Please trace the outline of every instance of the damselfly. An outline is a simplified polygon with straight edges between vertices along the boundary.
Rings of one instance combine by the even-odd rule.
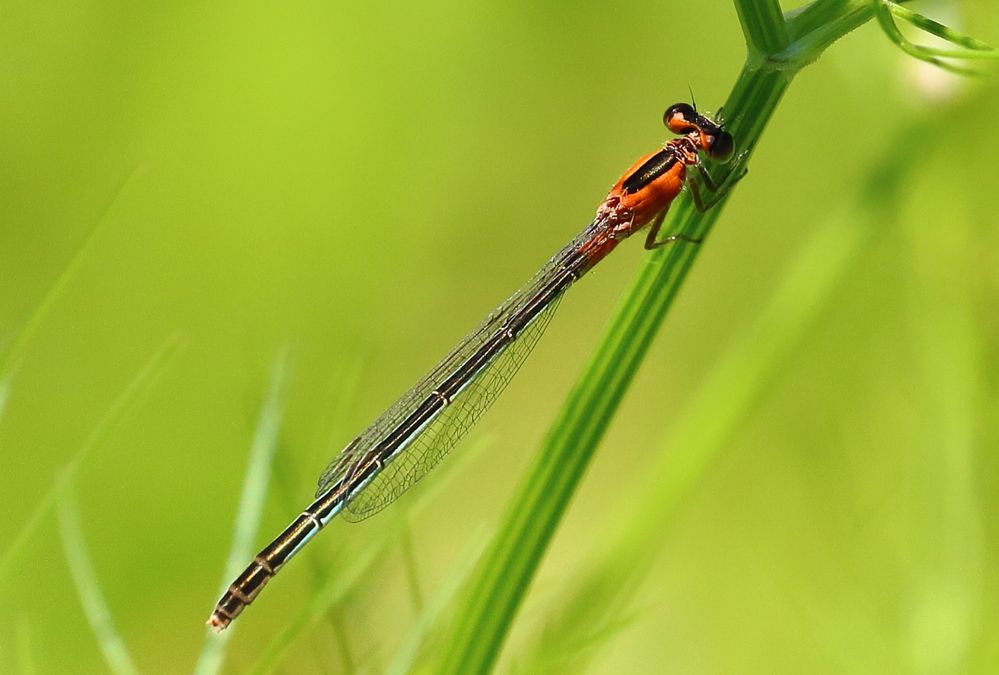
[[[453,448],[504,389],[541,336],[564,292],[615,248],[619,242],[649,225],[644,248],[651,249],[676,241],[698,241],[679,234],[657,239],[667,208],[687,184],[697,208],[708,209],[734,181],[715,182],[702,163],[699,152],[723,163],[731,158],[734,142],[721,123],[697,112],[694,106],[680,103],[667,108],[663,120],[668,130],[679,135],[656,151],[640,158],[615,184],[597,210],[594,220],[524,285],[471,332],[423,378],[347,446],[322,473],[314,502],[250,563],[225,592],[207,623],[218,631],[225,629],[257,596],[269,579],[339,512],[348,520],[362,520],[388,505],[433,468]],[[708,201],[704,200],[698,187],[698,178],[711,193]],[[688,176],[686,167],[695,167],[699,176]]]

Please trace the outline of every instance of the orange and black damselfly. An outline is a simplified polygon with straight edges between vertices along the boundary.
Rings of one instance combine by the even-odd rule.
[[[249,564],[225,592],[207,623],[221,632],[254,600],[271,577],[339,512],[348,520],[361,520],[388,505],[433,468],[453,448],[504,389],[541,336],[564,292],[615,248],[619,242],[649,225],[644,248],[652,249],[674,241],[697,241],[680,234],[657,239],[667,209],[686,184],[698,209],[709,209],[733,181],[715,182],[701,162],[700,152],[721,163],[730,160],[735,143],[722,124],[701,114],[692,106],[681,102],[665,110],[664,125],[680,137],[667,141],[660,149],[639,159],[618,181],[601,204],[592,223],[555,255],[538,273],[494,311],[423,378],[347,446],[322,473],[314,502]],[[705,202],[698,187],[699,179],[711,194]],[[688,176],[686,167],[695,167],[699,176]]]

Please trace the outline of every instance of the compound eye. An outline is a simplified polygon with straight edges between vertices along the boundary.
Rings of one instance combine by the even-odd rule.
[[[678,103],[669,107],[665,112],[663,118],[664,125],[673,133],[682,134],[688,133],[696,128],[697,113],[691,105],[684,103]]]
[[[713,138],[710,148],[707,149],[707,154],[713,159],[724,162],[731,158],[734,148],[734,141],[731,135],[724,131],[719,130]]]

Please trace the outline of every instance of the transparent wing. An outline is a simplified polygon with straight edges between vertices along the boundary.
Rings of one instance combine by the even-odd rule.
[[[506,319],[521,310],[553,276],[578,256],[581,246],[593,237],[596,231],[608,225],[599,217],[552,258],[523,286],[496,309],[474,330],[463,338],[449,354],[346,447],[325,469],[318,482],[317,496],[347,477],[353,467],[396,428],[461,364],[477,351],[503,324]],[[511,356],[499,357],[479,374],[477,381],[464,390],[458,399],[465,399],[464,406],[472,405],[474,399],[482,397],[472,409],[482,406],[458,436],[462,435],[495,398],[519,367],[547,324],[551,314],[550,309],[542,312],[507,348]],[[421,473],[412,479],[395,478],[395,483],[404,486],[396,490],[388,479],[377,480],[353,497],[355,504],[360,494],[373,493],[364,500],[375,500],[375,493],[384,492],[389,498],[379,500],[379,509],[390,502],[426,473],[424,459],[403,459],[407,449],[389,463],[419,467]],[[462,404],[455,400],[424,433],[435,432],[434,437],[447,435],[439,427],[441,417],[450,420]],[[413,449],[417,457],[433,454],[424,443]],[[436,463],[454,445],[452,441],[430,466]],[[355,513],[364,510],[361,503],[353,508]],[[486,396],[489,390],[487,386],[496,390],[492,396]],[[455,419],[449,426],[462,427]],[[378,509],[366,508],[371,513]],[[405,470],[396,468],[393,473]]]
[[[395,457],[363,488],[347,500],[343,516],[347,521],[359,521],[377,512],[392,502],[433,469],[465,435],[489,407],[493,404],[526,359],[547,327],[560,298],[555,298],[497,357],[430,423],[426,429]]]

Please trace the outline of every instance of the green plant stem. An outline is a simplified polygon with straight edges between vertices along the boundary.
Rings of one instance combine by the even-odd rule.
[[[757,62],[762,55],[778,51],[786,47],[788,40],[787,30],[779,3],[775,0],[735,0],[734,4],[747,42],[747,62]]]
[[[788,13],[786,17],[786,24],[790,42],[785,49],[770,54],[767,58],[768,66],[784,69],[804,67],[819,57],[832,43],[870,20],[874,15],[874,7],[871,0],[817,0],[808,5]],[[910,0],[899,0],[899,5]]]
[[[672,246],[650,253],[600,345],[569,396],[527,474],[467,590],[444,649],[440,673],[484,673],[492,669],[509,628],[540,561],[597,446],[702,246]],[[811,32],[803,33],[774,13],[776,2],[735,1],[751,52],[724,109],[735,113],[728,125],[740,151],[750,154],[797,70],[838,38],[872,16],[867,2],[820,0],[797,14],[797,21],[808,21]],[[724,200],[706,213],[698,213],[687,200],[678,205],[675,231],[705,239],[724,206]],[[792,46],[785,42],[787,35],[796,38]],[[765,25],[776,20],[781,26]]]
[[[475,577],[455,624],[456,628],[442,673],[478,673],[490,670],[514,615],[553,534],[599,442],[701,247],[697,246],[666,247],[649,256],[599,348],[572,391],[517,495],[493,544],[484,557],[486,563]],[[745,69],[726,105],[727,110],[745,111],[732,124],[733,133],[753,146],[789,82],[780,72]],[[716,207],[702,214],[685,201],[680,208],[678,230],[704,239],[721,211]]]
[[[625,620],[627,610],[688,495],[702,485],[704,476],[724,451],[733,435],[746,423],[774,385],[784,375],[788,353],[793,353],[827,305],[838,285],[891,212],[897,211],[897,201],[916,166],[913,148],[929,153],[935,149],[931,123],[923,119],[900,132],[875,171],[865,177],[850,206],[829,215],[794,259],[768,303],[711,366],[675,416],[656,459],[650,462],[623,498],[622,516],[607,519],[615,525],[596,535],[595,564],[580,566],[591,571],[575,575],[562,604],[550,609],[544,629],[526,655],[518,654],[518,662],[526,672],[584,672],[601,645],[593,636],[605,635]]]

